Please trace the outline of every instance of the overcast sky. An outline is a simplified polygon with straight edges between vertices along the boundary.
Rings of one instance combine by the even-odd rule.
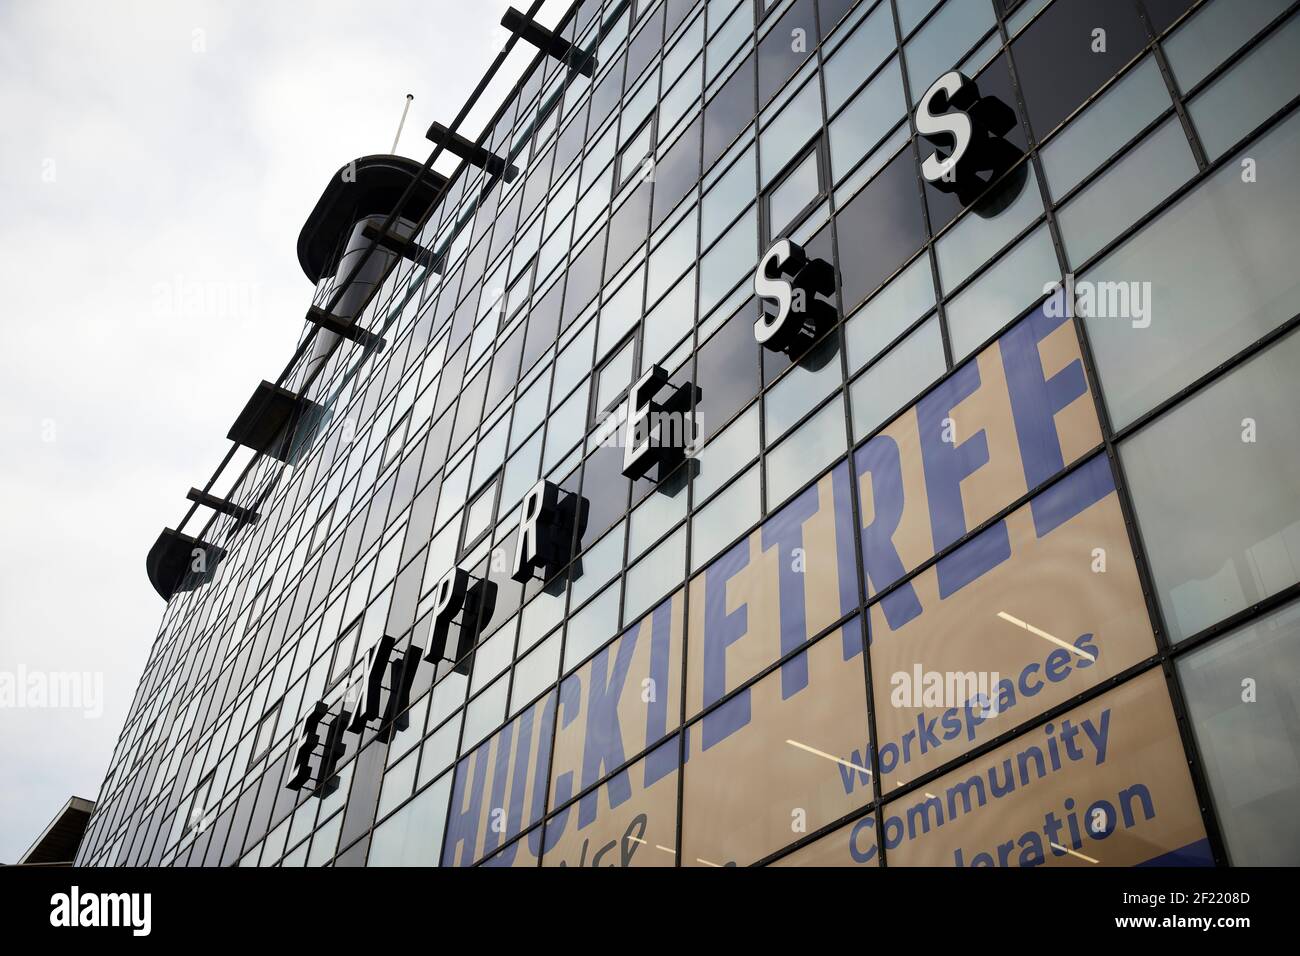
[[[195,0],[8,0],[0,6],[0,385],[0,678],[7,673],[103,675],[102,716],[87,716],[80,708],[38,708],[30,696],[0,707],[0,863],[16,860],[71,794],[94,799],[165,608],[143,571],[146,553],[160,531],[184,516],[186,489],[204,484],[226,450],[225,433],[260,379],[275,379],[296,345],[312,290],[295,258],[297,232],[332,174],[354,156],[390,151],[407,91],[416,96],[397,152],[423,161],[430,149],[422,134],[434,119],[450,123],[506,38],[498,23],[508,0],[205,1]],[[568,4],[547,0],[540,19],[550,26]],[[481,114],[461,128],[473,138],[487,117]],[[494,89],[484,100],[494,111],[505,93]],[[524,60],[522,44],[506,73]]]

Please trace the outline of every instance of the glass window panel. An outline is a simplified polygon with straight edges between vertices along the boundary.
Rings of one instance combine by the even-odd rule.
[[[542,433],[538,431],[507,461],[501,492],[501,510],[503,514],[510,512],[537,481],[542,447]]]
[[[822,38],[828,36],[839,24],[844,18],[845,13],[853,6],[856,0],[818,0],[818,18]]]
[[[754,465],[692,517],[691,570],[696,570],[709,561],[725,546],[758,521],[762,514],[760,472],[758,466]]]
[[[819,157],[817,151],[813,149],[773,189],[768,198],[768,236],[774,237],[785,232],[796,216],[812,203],[821,190],[820,183]]]
[[[843,396],[837,396],[780,444],[768,452],[765,460],[769,511],[777,506],[818,472],[847,450]]]
[[[624,527],[621,523],[582,554],[571,570],[571,604],[575,607],[582,605],[596,590],[620,572],[623,565]]]
[[[679,221],[650,255],[647,270],[647,301],[656,302],[662,294],[696,259],[698,223],[698,208],[693,209]]]
[[[619,183],[623,183],[642,172],[642,163],[650,155],[652,143],[653,125],[647,122],[638,131],[620,153],[619,164]]]
[[[700,317],[706,316],[747,273],[752,271],[758,256],[757,206],[753,206],[701,260],[700,269]]]
[[[783,168],[802,150],[814,133],[822,128],[819,85],[814,79],[806,84],[782,109],[775,119],[768,123],[759,135],[761,180],[762,187],[766,188]]]
[[[695,379],[702,394],[695,412],[695,422],[702,437],[706,437],[724,424],[758,393],[758,353],[761,348],[754,340],[754,319],[757,314],[753,308],[745,308],[728,319],[718,331],[701,346],[695,359]]]
[[[628,83],[634,81],[657,56],[663,45],[663,28],[664,18],[663,9],[659,8],[640,25],[637,34],[629,43],[626,72]]]
[[[863,438],[903,407],[917,394],[946,371],[939,320],[935,316],[913,332],[850,386],[855,441]]]
[[[995,23],[992,3],[949,2],[907,42],[905,49],[910,87],[914,102],[918,101],[937,78],[957,63],[960,59]]]
[[[465,723],[462,745],[462,753],[467,752],[485,738],[490,732],[501,724],[505,716],[508,681],[501,678],[490,688],[470,702],[466,710]]]
[[[916,187],[916,162],[909,148],[901,152],[860,192],[841,208],[835,219],[840,263],[853,262],[853,269],[841,269],[842,298],[846,310],[853,308],[884,281],[927,240],[921,202]]]
[[[829,126],[829,140],[832,180],[838,182],[904,116],[904,101],[900,67],[896,58],[853,99],[844,111]]]
[[[1243,183],[1239,165],[1231,161],[1081,277],[1089,281],[1076,294],[1078,313],[1084,317],[1110,415],[1119,429],[1300,310],[1300,284],[1297,280],[1292,234],[1300,216],[1300,190],[1293,175],[1262,176],[1255,182]],[[1244,151],[1263,169],[1287,169],[1300,151],[1300,113],[1288,119]],[[1083,297],[1083,289],[1096,295]]]
[[[832,334],[825,337],[801,358],[799,362],[764,395],[765,416],[765,441],[770,446],[842,382],[837,335]]]
[[[560,280],[535,299],[528,318],[528,325],[521,367],[521,371],[526,372],[533,367],[537,360],[547,353],[554,342],[560,326],[562,297],[565,286],[564,281]]]
[[[602,435],[610,440],[593,441],[597,446],[587,459],[584,468],[582,494],[588,505],[586,525],[581,540],[586,544],[594,541],[609,527],[623,517],[626,510],[631,481],[622,475],[624,448],[605,431],[617,423],[617,419],[610,415],[605,425],[592,433],[593,440]]]
[[[743,3],[709,41],[706,50],[706,82],[712,82],[739,49],[750,41],[753,30],[753,6]]]
[[[514,633],[509,629],[504,629],[479,645],[474,651],[472,679],[469,693],[475,693],[509,666],[514,656]]]
[[[1053,3],[1011,45],[1026,110],[1034,130],[1040,139],[1058,125],[1137,54],[1147,44],[1147,33],[1131,0],[1091,0],[1087,4]],[[1104,49],[1094,31],[1104,31]]]
[[[1054,196],[1059,199],[1076,187],[1090,172],[1111,156],[1172,104],[1154,56],[1148,56],[1065,128],[1040,153],[1048,182]]]
[[[918,319],[935,305],[934,285],[928,256],[920,256],[849,320],[845,328],[846,345],[850,372],[857,370],[881,352]]]
[[[685,526],[673,534],[627,572],[624,600],[624,620],[630,620],[639,616],[673,587],[681,583],[684,575],[686,541]]]
[[[1189,111],[1210,160],[1217,160],[1242,137],[1290,101],[1300,90],[1300,17],[1295,16],[1194,99],[1189,106]]]
[[[675,865],[677,837],[677,793],[679,741],[675,736],[648,754],[645,758],[601,784],[577,802],[551,817],[547,824],[547,848],[543,853],[542,866],[580,866],[665,867]],[[562,766],[575,766],[563,773],[576,775],[582,768],[582,757],[564,759]]]
[[[750,122],[755,117],[755,93],[754,66],[752,56],[742,64],[724,83],[720,91],[706,104],[704,112],[704,133],[703,162],[705,170],[711,168],[727,147]]]
[[[468,489],[468,482],[471,472],[471,460],[467,457],[454,469],[446,475],[443,483],[435,522],[435,526],[440,526],[454,515],[464,505]]]
[[[1250,38],[1287,8],[1289,0],[1257,0],[1244,4],[1223,0],[1205,4],[1164,41],[1164,47],[1180,89],[1185,92],[1190,91]]]
[[[649,181],[641,181],[628,188],[632,192],[611,216],[609,227],[609,243],[605,265],[607,280],[612,279],[647,240],[651,187]]]
[[[694,499],[697,504],[704,501],[742,467],[757,456],[760,444],[758,407],[755,403],[722,432],[715,437],[697,454],[698,470],[694,477]]]
[[[521,653],[534,645],[562,621],[565,607],[565,589],[561,583],[554,591],[547,589],[537,594],[521,611],[518,650]]]
[[[424,791],[390,819],[376,827],[372,834],[367,866],[438,866],[450,792],[451,775],[449,774]]]
[[[995,212],[977,208],[968,213],[936,243],[936,251],[940,278],[945,290],[951,290],[961,283],[979,266],[1043,212],[1042,199],[1031,169],[1030,175],[1018,184],[1018,192],[1008,205]],[[1017,189],[1018,175],[1014,172],[1009,175],[1005,188]]]
[[[902,34],[905,38],[937,4],[941,0],[897,0],[899,26]]]
[[[515,448],[539,426],[545,418],[545,411],[551,386],[552,371],[549,367],[533,383],[520,393],[514,407],[511,436],[511,449]]]
[[[1300,335],[1292,334],[1151,424],[1122,444],[1120,450],[1168,629],[1173,640],[1181,640],[1292,585],[1300,576],[1300,424],[1294,413],[1300,404]]]
[[[1161,202],[1198,172],[1198,168],[1178,117],[1172,117],[1126,154],[1058,212],[1061,231],[1071,263],[1077,265],[1084,263],[1111,239]]]
[[[643,313],[644,269],[638,267],[631,277],[611,295],[601,308],[596,354],[598,359],[603,358],[639,321]]]
[[[564,666],[566,670],[578,663],[615,635],[618,629],[619,612],[620,584],[616,582],[607,588],[595,599],[571,617],[568,622],[564,655]]]
[[[560,353],[556,360],[554,374],[552,396],[552,404],[565,397],[578,382],[591,371],[593,351],[596,335],[596,323],[590,321]]]
[[[1036,229],[945,306],[954,363],[960,361],[1042,294],[1049,283],[1059,283],[1060,269],[1048,229],[1045,223]]]
[[[797,0],[780,18],[758,44],[758,66],[759,102],[764,103],[792,76],[807,57],[815,43],[817,34],[813,0]]]
[[[429,780],[451,766],[457,755],[462,715],[458,713],[427,738],[421,749],[419,776],[416,787],[422,786]]]
[[[664,77],[674,77],[696,54],[704,46],[704,16],[697,16],[686,30],[679,36],[674,38],[675,33],[687,16],[697,11],[697,0],[666,0],[667,19],[665,37],[673,42],[673,46],[664,57]]]
[[[700,207],[700,230],[702,243],[706,248],[719,236],[748,203],[752,202],[756,194],[756,148],[752,144],[718,180],[703,197]]]
[[[1164,33],[1172,23],[1186,13],[1198,0],[1144,0],[1143,4],[1156,34]]]
[[[516,712],[534,699],[557,680],[560,660],[560,634],[557,632],[532,651],[516,665],[511,692],[511,713]]]
[[[642,365],[647,368],[652,364],[660,362],[672,347],[691,331],[694,325],[694,311],[696,291],[695,276],[693,270],[679,282],[676,287],[655,306],[645,319],[642,346],[643,358]]]
[[[668,215],[689,193],[693,194],[700,177],[700,157],[701,119],[697,118],[660,156],[655,166],[653,180],[653,200],[652,229],[656,229],[667,219]]]
[[[880,855],[876,840],[875,815],[868,815],[829,834],[770,864],[777,867],[849,867],[858,865],[879,866]]]
[[[412,754],[388,770],[384,775],[382,787],[379,798],[376,818],[381,819],[412,794],[417,766],[416,754]]]
[[[545,452],[543,462],[543,472],[547,472],[583,437],[587,416],[587,382],[552,412],[548,422]]]
[[[595,232],[595,237],[572,260],[566,275],[567,279],[562,325],[566,327],[578,316],[598,291],[605,248],[605,229]],[[592,226],[609,207],[612,167],[607,169],[602,179],[581,199],[575,215],[574,244],[578,244]]]
[[[596,405],[598,414],[609,407],[622,391],[626,389],[630,383],[634,369],[633,364],[635,355],[634,342],[629,341],[604,364],[599,374]]]
[[[1292,866],[1300,856],[1300,831],[1291,824],[1300,789],[1300,735],[1294,717],[1300,710],[1300,604],[1292,603],[1252,624],[1236,630],[1179,660],[1178,667],[1188,708],[1232,866]]]
[[[849,39],[839,47],[827,61],[824,70],[828,113],[833,115],[859,85],[895,48],[895,38],[888,4],[879,4],[854,30]],[[903,101],[900,94],[898,98],[898,113],[902,113]],[[897,81],[901,93],[901,75]]]
[[[668,489],[661,486],[647,496],[632,512],[629,519],[628,560],[633,561],[642,554],[644,550],[660,538],[686,516],[687,506],[687,497],[684,486],[684,480],[688,473],[686,468],[679,468],[671,478],[671,485]]]
[[[666,136],[675,130],[678,124],[698,101],[703,89],[703,61],[701,57],[685,73],[659,100],[658,115],[659,131],[661,136]],[[656,223],[659,219],[659,209],[660,203],[656,202]]]
[[[443,677],[434,687],[429,719],[429,725],[437,725],[463,704],[467,695],[469,678],[454,672]]]

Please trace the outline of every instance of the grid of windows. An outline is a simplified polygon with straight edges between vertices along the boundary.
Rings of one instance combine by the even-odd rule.
[[[1077,809],[1103,853],[1090,856],[1068,833],[1037,848],[1051,862],[1136,862],[1163,854],[1246,863],[1296,858],[1272,826],[1300,787],[1287,667],[1300,567],[1297,290],[1290,261],[1300,204],[1289,170],[1299,139],[1296,5],[1265,0],[1229,10],[1229,0],[776,0],[583,0],[560,32],[598,58],[592,79],[539,59],[484,139],[521,169],[510,185],[464,166],[416,236],[439,268],[397,261],[359,320],[386,344],[297,362],[285,384],[307,390],[325,414],[301,430],[292,465],[256,458],[239,478],[234,497],[262,513],[253,526],[199,512],[228,553],[209,584],[172,598],[78,857],[81,863],[209,865],[509,864],[960,863],[1002,851],[951,796],[974,774],[996,795],[1006,838],[1042,825],[1040,802],[1073,808],[1079,779],[1039,776],[1041,798],[998,792],[997,772],[1059,743],[1072,760],[1110,755],[1115,791]],[[296,729],[315,702],[356,692],[369,650],[385,635],[426,646],[437,580],[454,565],[497,584],[497,602],[466,667],[421,667],[396,733],[354,736],[334,779],[313,796],[284,788]],[[912,107],[937,76],[958,67],[1007,110],[1007,162],[969,196],[924,181]],[[785,235],[835,266],[837,323],[797,357],[765,351],[753,341],[752,269],[769,241]],[[699,388],[693,454],[659,481],[624,479],[615,411],[640,373],[656,364]],[[509,577],[521,498],[542,477],[588,502],[571,563],[550,578],[520,586]],[[996,720],[891,704],[890,675],[911,670],[998,670],[1022,691]],[[1085,289],[1132,290],[1122,315],[1101,296],[1053,319],[1063,275]],[[1042,624],[1075,626],[1066,595],[1101,611],[1095,645]],[[1269,685],[1271,704],[1242,711],[1241,679]],[[988,619],[987,645],[950,638]],[[950,716],[960,729],[927,745],[929,727]],[[1125,773],[1165,768],[1143,794]],[[802,559],[816,566],[804,585],[785,573]],[[952,463],[932,439],[950,423]]]

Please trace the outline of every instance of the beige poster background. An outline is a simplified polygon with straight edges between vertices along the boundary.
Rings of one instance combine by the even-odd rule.
[[[989,461],[962,481],[961,494],[967,527],[972,529],[1030,490],[1026,481],[999,342],[994,342],[975,358],[979,371],[979,388],[951,409],[952,441],[959,446],[982,431],[987,443]],[[914,406],[881,432],[897,442],[905,497],[902,517],[892,539],[906,572],[914,569],[935,554],[917,414]],[[1064,466],[1078,460],[1102,442],[1090,383],[1084,393],[1057,412],[1054,419]],[[1044,379],[1049,379],[1074,361],[1082,361],[1077,337],[1070,323],[1065,323],[1048,334],[1037,346]],[[862,521],[865,528],[875,519],[870,473],[859,480]],[[868,596],[892,582],[868,581]]]
[[[879,866],[880,855],[877,848],[874,815],[868,815],[838,829],[810,844],[776,861],[770,865],[782,867],[834,867]]]
[[[708,749],[701,749],[705,728],[701,722],[688,728],[690,755],[684,767],[683,836],[683,865],[748,865],[871,801],[871,786],[862,763],[849,767],[855,750],[860,762],[868,740],[863,663],[859,654],[844,660],[844,633],[860,628],[856,621],[825,636],[802,654],[808,664],[808,686],[783,700],[780,668],[749,687],[750,722]],[[722,708],[737,706],[735,697]]]
[[[1130,667],[1155,652],[1154,639],[1117,495],[1114,491],[1041,539],[1037,537],[1029,505],[1006,518],[1012,556],[941,601],[936,568],[932,567],[911,581],[924,612],[893,632],[878,603],[869,609],[872,671],[878,743],[893,749],[880,755],[885,793]],[[972,717],[964,711],[969,699],[947,700],[936,706],[900,706],[896,689],[920,693],[914,678],[918,664],[924,673],[982,675],[990,691],[1007,681],[997,698],[1004,709],[984,720],[978,704]],[[961,732],[945,741],[942,716],[956,706]],[[942,742],[923,748],[920,717]]]
[[[776,545],[764,550],[761,527],[752,532],[743,546],[748,549],[749,563],[727,580],[725,610],[729,613],[747,607],[747,632],[725,650],[726,693],[745,682],[782,655],[780,628],[780,579],[782,558]],[[837,532],[832,471],[823,476],[816,484],[817,510],[803,523],[802,577],[807,628],[800,641],[806,641],[841,617]],[[714,700],[705,700],[704,681],[706,582],[709,572],[707,568],[690,582],[690,636],[688,643],[688,719]]]
[[[664,728],[668,733],[676,729],[680,719],[681,658],[684,616],[684,591],[679,591],[665,600],[669,603],[669,632],[664,638],[667,654],[666,681],[655,680],[652,670],[654,612],[647,614],[610,645],[606,654],[604,680],[608,683],[614,673],[620,653],[631,646],[631,657],[616,710],[624,760],[641,752],[661,738],[656,721],[652,739],[647,739],[648,712],[652,702],[662,707],[666,717]],[[563,681],[561,699],[565,700],[570,689],[564,685],[577,681],[577,715],[566,725],[567,714],[563,702],[557,723],[554,756],[550,779],[550,806],[557,806],[573,793],[562,795],[557,792],[557,780],[562,774],[571,773],[574,791],[583,787],[583,761],[589,734],[595,730],[589,723],[589,705],[596,662],[595,657]],[[599,733],[610,733],[613,729],[601,727]],[[603,768],[602,774],[613,768]]]
[[[644,786],[647,761],[658,754],[653,753],[625,771],[633,795],[612,810],[609,783],[598,790],[599,810],[596,819],[584,829],[578,829],[578,805],[572,805],[562,827],[562,834],[543,856],[542,866],[662,867],[675,865],[676,855],[678,771],[674,770],[658,778],[648,788]],[[679,739],[675,736],[656,749],[676,763]],[[548,820],[547,827],[559,832],[562,812]]]
[[[1163,675],[1156,668],[1045,725],[1019,737],[884,808],[885,847],[889,865],[1007,865],[1132,866],[1205,839],[1205,833]],[[1097,762],[1097,749],[1084,730],[1073,736],[1083,759],[1068,760],[1060,743],[1061,769],[1052,771],[1050,758],[1043,776],[1028,762],[1028,783],[1022,781],[1018,755],[1032,747],[1044,748],[1066,728],[1086,726],[1097,732],[1105,728],[1105,758]],[[1008,768],[1016,784],[1012,792],[997,798],[990,787],[990,771],[1004,785]],[[1044,830],[1049,812],[1061,824],[1054,839]]]
[[[471,805],[473,782],[480,761],[486,761],[485,776],[471,853],[471,863],[494,851],[535,821],[534,814],[534,793],[538,776],[538,760],[549,760],[551,740],[544,721],[545,708],[554,705],[555,691],[551,691],[505,726],[512,728],[507,740],[506,727],[499,731],[456,766],[451,799],[453,815]],[[447,831],[443,853],[444,865],[462,865],[466,853],[465,842],[453,845],[459,831],[453,820]],[[511,826],[511,805],[520,802],[522,808],[517,825]],[[516,773],[516,761],[526,760],[526,773]],[[524,716],[529,714],[528,732],[523,734]],[[499,787],[503,798],[498,801],[493,798]],[[458,807],[457,786],[463,786]],[[521,855],[527,852],[526,841],[521,847]]]

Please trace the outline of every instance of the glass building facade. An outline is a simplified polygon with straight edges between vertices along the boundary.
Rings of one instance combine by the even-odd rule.
[[[410,232],[427,255],[383,256],[357,321],[373,338],[330,341],[312,324],[280,385],[314,403],[286,458],[254,453],[223,496],[257,516],[195,506],[187,532],[220,547],[220,561],[172,595],[77,859],[87,865],[977,865],[1294,864],[1300,861],[1300,399],[1300,186],[1300,5],[1274,0],[582,0],[566,12],[556,32],[595,59],[591,77],[541,53],[483,134],[482,146],[519,168],[511,182],[465,162]],[[781,237],[832,267],[831,319],[795,349],[778,353],[756,342],[755,267]],[[931,85],[952,69],[975,81],[997,160],[958,190],[922,175],[938,145],[917,131]],[[657,365],[694,407],[685,457],[637,479],[625,478],[623,413],[636,381]],[[544,478],[572,508],[559,558],[522,584],[513,577],[524,498]],[[440,583],[454,567],[467,571],[480,611],[445,623]],[[317,283],[317,306],[339,294],[343,268]],[[947,693],[953,676],[987,678],[979,693]],[[455,652],[424,659],[444,629]]]

